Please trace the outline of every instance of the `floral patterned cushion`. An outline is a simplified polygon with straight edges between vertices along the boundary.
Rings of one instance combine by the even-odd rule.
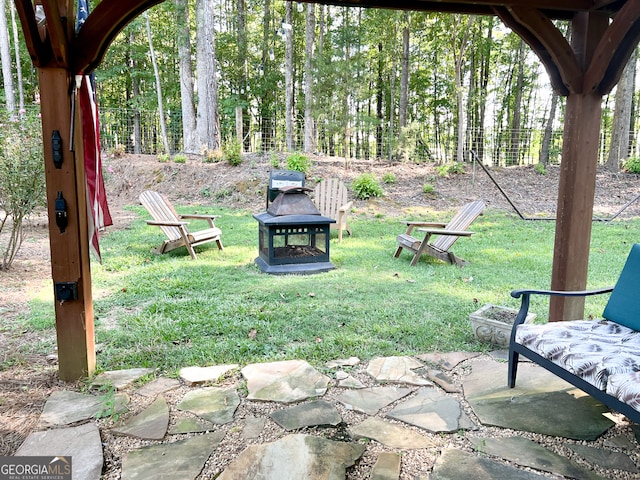
[[[611,375],[608,382],[606,392],[610,395],[615,397],[627,404],[636,410],[640,411],[640,372],[636,371],[628,373]]]
[[[607,320],[578,320],[576,321],[557,322],[540,325],[534,324],[524,324],[517,327],[515,341],[602,390],[616,392],[629,392],[628,374],[639,375],[640,367],[640,332]],[[635,397],[640,405],[640,388],[635,387],[638,392]],[[617,393],[613,395],[619,397]]]

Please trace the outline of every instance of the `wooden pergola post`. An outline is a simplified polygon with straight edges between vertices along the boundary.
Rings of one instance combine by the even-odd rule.
[[[95,368],[94,325],[87,226],[86,196],[81,123],[76,121],[75,143],[71,145],[71,110],[72,94],[71,83],[73,79],[65,68],[38,68],[41,91],[41,108],[45,166],[52,276],[54,290],[59,369],[60,378],[65,381],[72,381],[92,374]],[[66,225],[60,227],[58,217],[66,217]],[[62,163],[57,166],[53,159],[62,158]],[[62,205],[60,198],[64,199],[64,211]]]

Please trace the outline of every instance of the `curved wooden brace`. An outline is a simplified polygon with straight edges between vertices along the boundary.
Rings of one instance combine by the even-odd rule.
[[[498,7],[493,10],[499,18],[528,44],[538,56],[548,72],[552,86],[557,93],[564,96],[574,93],[582,87],[583,73],[579,66],[573,50],[562,34],[549,19],[540,11],[532,8],[518,7],[506,8]]]
[[[626,3],[616,15],[598,44],[592,60],[585,74],[584,81],[584,93],[596,91],[602,95],[609,93],[618,82],[627,63],[637,45],[640,40],[640,2],[635,1]]]
[[[15,5],[23,30],[25,38],[25,42],[31,59],[35,66],[40,66],[48,60],[52,56],[51,47],[48,43],[44,43],[40,36],[37,23],[35,17],[35,13],[34,6],[31,0],[16,0]]]
[[[101,62],[107,49],[117,34],[130,22],[149,8],[163,2],[165,0],[130,0],[126,2],[115,0],[102,0],[90,14],[72,43],[71,66],[72,71],[78,73],[91,73]]]

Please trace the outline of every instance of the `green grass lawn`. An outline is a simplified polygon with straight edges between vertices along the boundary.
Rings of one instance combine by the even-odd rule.
[[[487,303],[519,307],[509,292],[516,288],[549,288],[555,223],[547,221],[523,221],[510,214],[489,211],[470,227],[477,235],[459,240],[451,250],[472,263],[461,269],[424,257],[416,267],[409,267],[410,254],[405,252],[395,260],[395,236],[405,230],[398,218],[351,217],[352,235],[339,244],[334,232],[331,247],[331,259],[337,269],[323,274],[274,276],[262,273],[253,262],[257,254],[257,223],[249,212],[211,210],[198,213],[223,213],[217,224],[222,229],[225,248],[221,253],[214,244],[198,247],[198,261],[192,261],[184,248],[158,257],[149,251],[164,240],[160,229],[145,225],[146,211],[134,209],[139,218],[126,230],[111,230],[100,240],[104,264],[92,263],[93,287],[99,370],[133,367],[154,367],[170,373],[183,366],[267,361],[300,358],[319,366],[329,359],[352,356],[365,360],[378,356],[397,355],[456,350],[483,351],[491,348],[474,340],[467,315]],[[593,228],[588,289],[614,284],[631,246],[640,236],[640,219],[610,223],[595,222]],[[52,329],[54,322],[52,300],[34,300],[24,322],[31,329]],[[607,298],[588,298],[585,314],[599,317]],[[548,301],[542,299],[530,309],[541,318],[547,317]],[[47,349],[52,345],[33,345],[32,349]],[[178,209],[185,213],[193,209]]]

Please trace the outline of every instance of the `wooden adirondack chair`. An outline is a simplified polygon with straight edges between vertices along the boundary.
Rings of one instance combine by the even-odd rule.
[[[221,230],[215,226],[214,220],[220,216],[203,214],[183,215],[178,214],[168,200],[162,195],[154,191],[144,191],[139,197],[140,202],[144,206],[154,219],[147,221],[148,225],[159,226],[168,238],[159,247],[152,249],[154,253],[160,254],[185,246],[193,259],[197,258],[193,247],[202,244],[215,241],[220,251],[224,248],[221,241]],[[192,232],[187,229],[188,223],[184,219],[206,220],[209,225],[208,229]]]
[[[346,230],[349,235],[351,235],[351,231],[347,224],[347,214],[353,205],[353,201],[347,201],[347,190],[343,182],[335,178],[331,178],[322,181],[317,184],[315,188],[313,201],[316,206],[323,216],[335,219],[336,223],[330,225],[330,229],[338,229],[338,241],[342,242],[342,232]]]
[[[397,236],[398,245],[394,257],[398,258],[403,248],[415,253],[410,265],[415,267],[422,254],[429,255],[448,263],[460,266],[469,263],[448,251],[459,238],[471,236],[474,232],[466,230],[477,217],[481,215],[486,207],[485,203],[480,200],[465,204],[447,224],[434,222],[406,221],[407,229],[405,233]],[[424,233],[424,240],[419,240],[411,235],[414,229]],[[433,243],[428,243],[432,236],[438,236]]]

